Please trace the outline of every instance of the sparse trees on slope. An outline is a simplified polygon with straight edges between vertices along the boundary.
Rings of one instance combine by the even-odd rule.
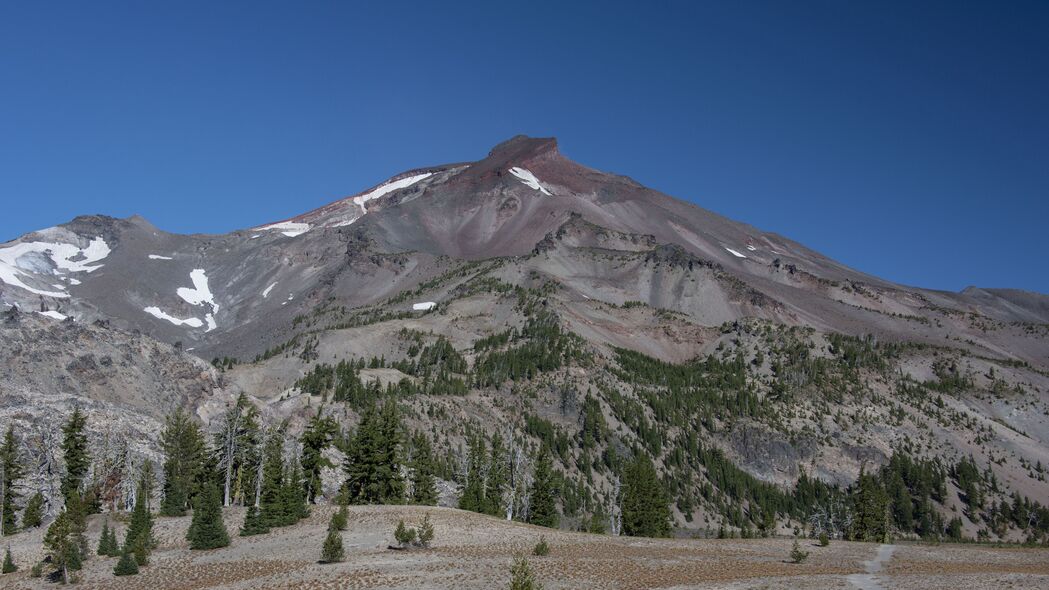
[[[13,425],[10,425],[5,433],[2,445],[0,445],[0,535],[9,535],[17,532],[17,525],[15,512],[18,495],[16,491],[16,486],[23,475],[23,471],[19,458],[18,447],[14,432]]]
[[[192,521],[187,534],[191,549],[198,550],[205,550],[229,546],[229,537],[222,518],[222,508],[217,486],[213,484],[205,486],[203,491],[199,494],[194,504]]]
[[[204,456],[204,440],[199,426],[183,410],[179,409],[167,417],[161,437],[161,444],[165,457],[163,466],[164,476],[163,497],[160,508],[160,514],[164,516],[184,516],[190,500],[196,493],[196,482],[203,468]]]

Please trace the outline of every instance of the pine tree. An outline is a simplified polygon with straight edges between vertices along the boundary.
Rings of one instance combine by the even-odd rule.
[[[73,493],[79,492],[84,479],[90,467],[91,460],[88,450],[88,443],[85,431],[86,425],[86,416],[77,406],[66,424],[62,426],[63,438],[62,447],[65,464],[65,471],[61,483],[61,490],[64,497],[68,500]]]
[[[161,435],[161,444],[165,457],[163,466],[164,476],[163,497],[160,508],[160,514],[164,516],[184,516],[189,504],[189,500],[195,493],[195,485],[198,477],[203,469],[204,455],[204,440],[200,428],[181,408],[166,417],[165,427]]]
[[[638,452],[633,460],[625,467],[623,475],[622,520],[624,533],[633,536],[662,537],[669,535],[670,529],[670,518],[669,503],[653,464],[646,454]]]
[[[543,586],[537,579],[528,562],[524,557],[516,557],[511,567],[511,580],[509,584],[509,590],[542,590]]]
[[[286,493],[284,479],[285,470],[283,456],[283,449],[284,431],[283,427],[278,427],[271,430],[266,441],[264,452],[260,502],[261,519],[264,525],[269,528],[285,526],[287,519]]]
[[[544,445],[540,450],[536,462],[533,477],[533,482],[531,490],[531,507],[528,519],[529,523],[547,527],[556,528],[559,522],[559,516],[554,495],[552,459],[549,449]]]
[[[483,436],[478,434],[471,438],[468,459],[469,464],[464,485],[459,499],[458,508],[476,512],[483,512],[485,507],[485,501],[484,497],[485,485],[483,474],[486,459],[485,452],[485,442]]]
[[[420,525],[418,531],[418,541],[420,546],[428,548],[435,535],[435,530],[430,518],[429,514],[426,514],[423,521]]]
[[[194,506],[192,521],[187,534],[191,549],[198,550],[205,550],[229,546],[229,537],[222,519],[222,507],[217,486],[213,484],[205,486],[203,492],[199,494]]]
[[[268,533],[270,530],[263,521],[258,507],[252,505],[248,508],[243,525],[240,531],[240,536],[249,536]]]
[[[853,515],[853,524],[850,533],[852,540],[875,542],[883,542],[888,535],[887,516],[889,512],[889,500],[885,491],[875,476],[867,473],[862,468],[859,478],[855,484],[851,495]]]
[[[99,556],[110,557],[119,556],[121,552],[117,542],[115,530],[108,525],[108,519],[104,523],[98,546],[97,553]]]
[[[121,556],[113,571],[115,576],[135,575],[139,573],[139,566],[136,559],[131,552],[126,548],[121,554]]]
[[[314,503],[321,490],[321,469],[334,467],[334,464],[322,454],[331,445],[338,430],[338,426],[334,419],[329,416],[323,416],[323,409],[310,419],[301,437],[302,449],[302,466],[305,482],[307,503]]]
[[[23,475],[23,470],[18,457],[18,446],[14,435],[13,424],[7,430],[0,451],[0,535],[9,535],[17,532],[17,525],[15,512],[18,495],[16,486]]]
[[[410,501],[414,504],[432,506],[437,504],[438,494],[436,486],[435,469],[431,443],[426,434],[420,431],[413,437],[412,476],[412,488]]]
[[[340,503],[339,509],[337,511],[333,516],[332,524],[337,527],[337,530],[344,531],[348,529],[348,510],[345,504]]]
[[[28,501],[26,507],[23,513],[22,522],[23,528],[34,528],[42,525],[43,513],[43,505],[44,499],[42,493],[36,492]]]
[[[294,459],[285,479],[284,500],[286,515],[286,523],[293,524],[304,518],[308,517],[309,511],[307,500],[307,493],[305,485],[302,479],[302,472],[298,461]]]
[[[143,476],[140,481],[135,505],[131,516],[131,520],[125,537],[124,552],[132,552],[138,565],[143,566],[147,564],[149,556],[156,544],[152,531],[153,521],[149,508],[149,488],[148,483],[151,470],[148,466],[143,470]]]
[[[85,532],[83,508],[79,495],[74,489],[67,498],[65,507],[51,524],[44,536],[44,546],[51,564],[60,572],[63,583],[69,583],[69,572],[79,570],[86,555],[87,544]]]
[[[505,512],[503,492],[508,483],[508,469],[506,451],[501,437],[497,431],[492,438],[489,465],[485,485],[484,497],[485,505],[484,512],[494,516],[502,516]]]
[[[4,574],[13,573],[17,571],[17,567],[14,562],[13,559],[10,546],[8,546],[6,550],[5,555],[2,566],[0,569],[0,574]]]
[[[345,487],[350,504],[398,504],[404,501],[404,484],[400,467],[400,425],[396,403],[390,399],[380,412],[373,404],[365,408],[353,440],[348,449],[343,467],[347,477]]]
[[[334,563],[343,561],[345,555],[339,527],[334,514],[329,524],[327,535],[323,544],[320,563]]]

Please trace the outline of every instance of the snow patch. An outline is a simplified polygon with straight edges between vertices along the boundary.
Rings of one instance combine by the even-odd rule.
[[[208,278],[204,269],[194,269],[190,274],[190,278],[194,285],[192,289],[184,287],[178,288],[176,292],[181,298],[190,304],[195,306],[209,304],[212,310],[205,317],[208,327],[207,332],[217,328],[213,315],[219,311],[219,305],[214,301],[214,296],[210,290],[208,282]],[[198,327],[202,325],[198,319]]]
[[[262,292],[262,298],[267,298],[272,289],[276,286],[277,282],[275,282],[271,284]]]
[[[755,251],[758,249],[752,245],[747,245],[747,250],[751,251]]]
[[[190,327],[197,328],[201,327],[203,323],[200,319],[193,317],[185,319],[176,318],[165,313],[157,307],[153,306],[144,308],[144,311],[155,317],[168,321],[177,326],[185,325]]]
[[[518,167],[513,167],[508,170],[523,183],[534,190],[538,190],[545,195],[551,195],[551,193],[544,187],[533,173],[526,169]]]
[[[147,257],[152,260],[173,260],[173,258],[172,257],[153,254],[151,254]]]
[[[61,291],[47,291],[34,288],[23,282],[21,278],[39,274],[61,275],[65,272],[93,272],[104,265],[94,264],[107,257],[111,250],[102,237],[97,237],[89,241],[88,247],[82,248],[73,244],[56,242],[21,242],[5,248],[0,248],[0,280],[7,284],[27,290],[35,294],[58,298],[69,298],[62,285],[54,286]]]
[[[78,280],[74,278],[68,278],[68,282],[72,285],[76,286],[81,284],[81,281]]]
[[[726,247],[725,248],[726,250],[733,255],[739,258],[747,259],[747,256],[733,249]]]
[[[411,176],[387,182],[368,192],[353,198],[352,202],[362,207],[369,201],[379,198],[394,191],[406,188],[432,175],[433,174],[429,172]]]
[[[57,311],[51,310],[46,311],[38,311],[37,313],[60,321],[64,320],[68,317]]]
[[[413,311],[426,311],[434,309],[437,306],[436,302],[429,301],[427,302],[421,302],[413,304]]]
[[[312,226],[308,223],[304,223],[285,221],[257,228],[260,230],[280,230],[283,235],[290,237],[295,237],[304,233],[310,230]]]

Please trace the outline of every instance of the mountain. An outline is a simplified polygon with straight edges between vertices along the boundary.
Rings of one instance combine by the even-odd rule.
[[[292,218],[221,235],[177,235],[161,231],[142,218],[81,217],[0,245],[0,302],[6,310],[3,345],[18,369],[4,373],[2,388],[20,391],[0,412],[44,433],[37,414],[18,414],[33,397],[62,393],[123,425],[139,414],[155,422],[168,407],[189,407],[206,423],[242,392],[274,419],[290,417],[293,431],[336,389],[308,380],[343,360],[363,363],[346,374],[367,398],[398,395],[416,427],[434,432],[436,445],[453,465],[472,432],[502,433],[554,447],[562,476],[578,489],[559,498],[565,516],[583,518],[615,490],[616,458],[643,452],[655,458],[681,527],[758,526],[771,509],[784,524],[803,518],[795,486],[807,478],[846,487],[861,473],[907,457],[944,482],[943,494],[911,489],[918,511],[927,497],[942,521],[959,514],[966,534],[1015,539],[1032,533],[996,510],[1014,494],[1042,504],[1049,502],[1043,467],[1049,460],[1049,296],[1013,290],[969,288],[957,294],[899,285],[847,267],[785,237],[736,222],[618,176],[580,166],[561,154],[555,139],[517,136],[497,146],[482,160],[409,170],[366,190]],[[354,424],[363,401],[338,405],[341,422]],[[978,481],[962,474],[970,461],[979,467]]]

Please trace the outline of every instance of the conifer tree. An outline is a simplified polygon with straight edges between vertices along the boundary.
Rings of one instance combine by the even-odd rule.
[[[198,550],[205,550],[229,546],[229,537],[222,519],[222,508],[217,485],[212,484],[204,486],[204,490],[198,496],[194,505],[192,521],[187,534],[191,549]]]
[[[0,574],[4,574],[13,573],[17,571],[17,567],[13,560],[10,546],[8,546],[6,550],[5,555],[2,566],[0,569]]]
[[[390,399],[380,412],[373,404],[364,409],[361,420],[348,451],[343,467],[347,476],[345,488],[350,504],[375,504],[380,503],[395,504],[403,502],[405,487],[400,468],[400,424],[396,403]]]
[[[309,515],[309,510],[306,495],[306,489],[302,477],[302,472],[298,461],[294,460],[285,478],[284,493],[283,492],[287,524],[294,524]]]
[[[320,563],[333,563],[343,561],[345,555],[340,530],[334,514],[329,524],[327,535],[323,544]]]
[[[333,523],[339,531],[345,531],[348,527],[348,510],[345,504],[340,503],[340,506],[337,512],[333,516]]]
[[[558,527],[559,519],[554,493],[552,458],[548,448],[544,444],[540,450],[535,464],[531,494],[531,506],[528,521],[532,524],[554,528]]]
[[[394,504],[404,503],[405,494],[405,484],[401,471],[401,428],[398,408],[395,399],[389,399],[384,406],[381,414],[380,437],[380,459],[379,463],[380,499],[381,503]]]
[[[508,468],[506,450],[500,435],[497,431],[492,438],[489,465],[486,478],[484,495],[485,507],[484,512],[494,516],[502,516],[505,512],[503,493],[508,483]]]
[[[301,437],[302,449],[302,468],[305,480],[306,496],[307,503],[314,503],[321,490],[321,469],[334,467],[333,463],[323,454],[326,449],[330,447],[338,430],[338,426],[334,419],[329,416],[324,416],[322,408],[308,423]]]
[[[411,503],[421,505],[436,505],[438,498],[436,484],[434,460],[430,441],[426,434],[420,431],[413,437],[412,476]]]
[[[143,475],[139,484],[139,491],[136,497],[136,502],[131,516],[131,520],[125,537],[124,552],[131,552],[134,556],[138,565],[143,566],[147,564],[149,556],[156,543],[152,532],[153,520],[149,508],[149,490],[148,485],[150,469],[146,467],[143,471]]]
[[[638,452],[635,457],[626,467],[623,474],[622,520],[624,533],[632,536],[665,537],[670,533],[670,521],[669,502],[651,460],[644,453]]]
[[[136,559],[131,552],[126,547],[121,553],[120,558],[113,571],[115,576],[135,575],[139,573],[139,566]]]
[[[65,471],[61,483],[61,491],[67,502],[73,493],[78,493],[90,466],[91,460],[88,449],[88,443],[85,431],[86,427],[86,415],[77,407],[62,428],[63,436],[62,447],[65,465]]]
[[[163,466],[164,478],[163,497],[160,508],[160,514],[164,516],[184,516],[189,505],[189,499],[196,494],[195,483],[203,470],[204,454],[204,440],[199,426],[180,408],[166,418],[165,427],[161,435],[161,444],[165,457]]]
[[[251,504],[247,510],[246,516],[240,532],[240,536],[249,536],[268,533],[270,529],[263,521],[259,508]]]
[[[270,432],[266,441],[264,453],[260,500],[260,511],[263,524],[269,528],[284,526],[287,520],[286,493],[284,479],[283,441],[284,435],[284,427],[277,427]]]
[[[853,521],[850,536],[852,540],[875,542],[884,542],[889,534],[887,518],[889,511],[889,498],[877,478],[861,469],[860,477],[855,484],[851,495],[853,514]]]
[[[121,552],[118,545],[116,537],[115,530],[108,525],[108,519],[104,523],[97,550],[98,555],[106,557],[119,556]]]
[[[17,532],[17,526],[15,510],[18,497],[16,487],[23,474],[23,470],[18,457],[18,448],[14,433],[13,425],[9,425],[0,448],[0,535],[9,535]]]
[[[79,570],[86,555],[87,543],[84,533],[84,517],[82,504],[78,493],[74,489],[66,499],[66,505],[49,527],[44,537],[44,546],[51,564],[59,572],[64,583],[69,583],[69,572]]]
[[[471,437],[466,478],[459,500],[459,509],[477,512],[483,512],[485,507],[485,484],[483,472],[486,463],[485,442],[482,435],[478,434]]]
[[[42,493],[38,492],[29,498],[23,513],[22,522],[23,528],[34,528],[42,525],[43,513],[43,505],[44,499]]]

